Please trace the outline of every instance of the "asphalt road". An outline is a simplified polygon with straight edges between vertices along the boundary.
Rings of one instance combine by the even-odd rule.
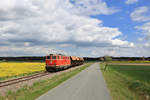
[[[78,74],[66,81],[61,84],[55,88],[54,88],[45,94],[36,99],[38,100],[111,100],[111,98],[108,91],[104,80],[102,76],[102,74],[99,67],[99,63],[95,63],[88,68]]]

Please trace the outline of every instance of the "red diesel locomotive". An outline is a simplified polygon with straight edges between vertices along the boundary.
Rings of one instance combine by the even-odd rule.
[[[46,70],[50,72],[51,71],[57,71],[61,70],[66,69],[73,66],[80,65],[84,63],[84,59],[79,57],[71,56],[67,56],[59,54],[51,54],[47,56],[46,57]]]

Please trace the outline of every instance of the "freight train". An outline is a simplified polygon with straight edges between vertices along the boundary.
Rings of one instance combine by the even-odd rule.
[[[60,54],[51,54],[46,56],[46,62],[45,60],[46,64],[46,70],[49,72],[54,71],[58,71],[62,70],[75,66],[80,65],[84,63],[84,59],[80,57],[72,56],[67,56]]]

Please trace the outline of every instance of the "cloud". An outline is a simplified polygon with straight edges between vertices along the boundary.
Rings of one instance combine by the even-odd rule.
[[[107,15],[115,13],[119,11],[121,11],[115,7],[108,7],[106,3],[102,0],[71,0],[73,5],[74,5],[73,9],[74,7],[74,12],[78,14],[81,14],[85,16],[86,15],[94,15],[103,14]]]
[[[143,56],[148,57],[150,56],[149,52],[150,50],[150,46],[149,46],[150,44],[146,44],[142,45],[144,44],[138,44],[137,42],[136,46],[132,47],[132,48],[116,47],[92,47],[78,48],[77,51],[78,51],[80,50],[81,53],[80,52],[81,56],[87,56],[87,52],[91,57],[100,56],[108,55],[117,57],[121,56],[126,57],[141,57]],[[82,49],[81,51],[80,49]]]
[[[150,11],[149,13],[150,7],[144,6],[141,7],[139,7],[134,10],[130,15],[130,16],[133,21],[144,22],[145,21],[149,21],[150,19]]]
[[[146,22],[148,23],[145,23],[141,26],[136,26],[136,29],[142,30],[144,34],[149,35],[150,35],[150,22]]]
[[[144,6],[141,7],[139,7],[134,10],[131,14],[131,17],[133,21],[141,22],[144,24],[137,26],[135,26],[135,30],[136,28],[139,32],[140,31],[141,36],[142,37],[138,38],[138,41],[141,43],[137,46],[141,47],[141,50],[138,51],[142,54],[143,52],[143,55],[150,56],[148,52],[150,49],[150,44],[149,46],[150,40],[150,11],[149,13],[150,7]]]
[[[21,0],[5,0],[5,2],[0,1],[0,40],[3,40],[0,44],[1,47],[0,54],[13,56],[26,55],[44,55],[48,53],[46,52],[51,52],[52,47],[57,50],[61,49],[68,52],[70,52],[71,56],[74,50],[76,55],[81,55],[80,50],[76,50],[76,48],[93,47],[98,47],[96,48],[105,47],[125,47],[129,48],[134,46],[134,44],[127,41],[119,38],[123,35],[118,28],[115,28],[103,26],[103,21],[95,18],[91,18],[90,16],[93,15],[106,14],[104,15],[113,14],[119,10],[113,7],[108,7],[104,1],[92,0],[88,0],[78,1],[80,0],[70,2],[69,0],[25,0],[19,1]],[[88,52],[87,55],[91,55]]]
[[[150,21],[148,22],[147,22],[140,26],[136,26],[135,28],[141,31],[141,32],[144,36],[144,37],[140,39],[143,41],[147,40],[146,41],[146,42],[150,42]]]
[[[125,3],[125,4],[129,4],[127,5],[136,3],[140,0],[126,0]]]
[[[139,26],[135,26],[135,29],[139,29],[137,30],[141,31],[142,38],[141,36],[138,40],[142,42],[150,42],[149,39],[150,41],[150,11],[149,13],[150,7],[144,6],[140,7],[139,7],[134,10],[131,14],[131,17],[133,21],[142,22],[145,24]]]

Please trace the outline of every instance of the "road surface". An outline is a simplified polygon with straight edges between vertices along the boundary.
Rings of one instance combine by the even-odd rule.
[[[111,100],[111,98],[108,91],[104,80],[102,76],[102,74],[99,67],[99,63],[95,63],[83,71],[69,79],[58,86],[54,88],[45,94],[36,99],[38,100]]]

